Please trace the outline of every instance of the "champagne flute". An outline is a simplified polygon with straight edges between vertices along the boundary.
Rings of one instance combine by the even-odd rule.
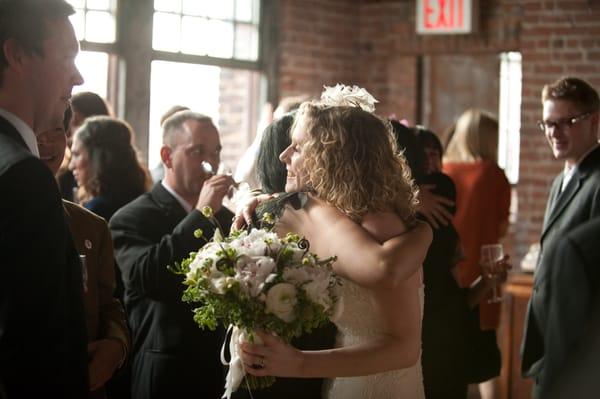
[[[490,279],[495,279],[499,271],[499,267],[498,263],[503,259],[504,255],[503,246],[500,244],[481,245],[480,261],[484,273],[486,273],[486,277]],[[492,298],[488,300],[488,303],[497,303],[502,301],[502,299],[498,294],[497,287],[497,283],[495,283],[492,288]]]

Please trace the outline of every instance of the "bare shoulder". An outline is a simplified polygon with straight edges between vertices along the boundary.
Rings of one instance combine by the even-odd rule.
[[[395,236],[401,235],[407,231],[407,227],[401,218],[395,212],[369,212],[362,218],[361,226],[373,236],[377,240],[383,242]]]

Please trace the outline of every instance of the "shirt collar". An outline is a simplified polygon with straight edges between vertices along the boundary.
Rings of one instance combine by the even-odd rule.
[[[164,179],[162,181],[161,179],[161,184],[177,201],[183,208],[186,212],[187,213],[191,212],[194,207],[190,204],[184,199],[171,187],[166,183]]]
[[[32,154],[39,158],[39,153],[36,136],[31,128],[23,121],[18,117],[5,109],[0,108],[0,115],[11,123],[22,137],[25,143]]]

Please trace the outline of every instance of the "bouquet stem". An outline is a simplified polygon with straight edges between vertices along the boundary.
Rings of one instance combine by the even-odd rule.
[[[274,384],[276,378],[272,376],[259,377],[246,374],[245,377],[245,382],[244,386],[250,391],[259,389],[263,389],[268,387]]]

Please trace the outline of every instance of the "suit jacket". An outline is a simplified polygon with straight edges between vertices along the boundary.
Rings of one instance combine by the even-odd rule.
[[[197,229],[202,229],[205,236],[211,237],[214,231],[212,224],[196,209],[187,214],[177,200],[158,182],[149,193],[144,194],[121,209],[114,215],[110,222],[118,265],[121,269],[125,290],[125,302],[133,337],[132,358],[132,398],[196,397],[217,398],[223,393],[224,379],[223,369],[219,360],[219,351],[224,338],[222,328],[214,332],[200,329],[193,320],[192,306],[181,301],[183,289],[182,277],[167,270],[167,266],[180,261],[201,246],[205,242],[195,238],[193,232]],[[222,226],[228,230],[231,223],[232,213],[224,208],[215,214]]]
[[[71,202],[63,200],[67,222],[79,254],[86,257],[85,265],[86,275],[84,301],[85,305],[86,321],[89,342],[106,338],[112,338],[118,340],[126,353],[130,345],[129,331],[126,324],[123,306],[113,295],[115,287],[114,256],[112,239],[106,221],[100,217],[80,206]]]
[[[544,333],[544,377],[541,381],[541,397],[547,397],[553,390],[553,386],[567,374],[567,365],[570,358],[576,363],[580,360],[576,357],[592,346],[582,342],[593,331],[593,337],[597,342],[600,331],[590,329],[598,305],[600,286],[600,216],[573,230],[560,240],[554,248],[549,248],[546,259],[551,268],[551,276],[548,283],[548,288],[552,295],[547,297],[547,327]],[[596,373],[600,370],[596,366]],[[596,374],[595,380],[600,376]]]
[[[44,163],[30,153],[17,130],[6,119],[0,118],[0,187],[2,191],[0,198],[0,378],[9,398],[53,397],[68,398],[87,398],[88,386],[87,355],[87,340],[84,314],[81,265],[65,221],[61,199],[54,177]]]
[[[562,181],[562,173],[555,179],[552,186],[543,226],[540,254],[534,278],[533,292],[528,305],[524,335],[521,349],[522,357],[522,372],[524,376],[534,378],[534,396],[538,396],[544,373],[544,331],[554,327],[548,324],[548,301],[552,294],[549,283],[553,265],[546,259],[547,251],[554,247],[563,236],[586,221],[600,215],[600,147],[598,147],[582,160],[563,192],[559,193]],[[565,285],[560,288],[576,295],[579,287]]]

